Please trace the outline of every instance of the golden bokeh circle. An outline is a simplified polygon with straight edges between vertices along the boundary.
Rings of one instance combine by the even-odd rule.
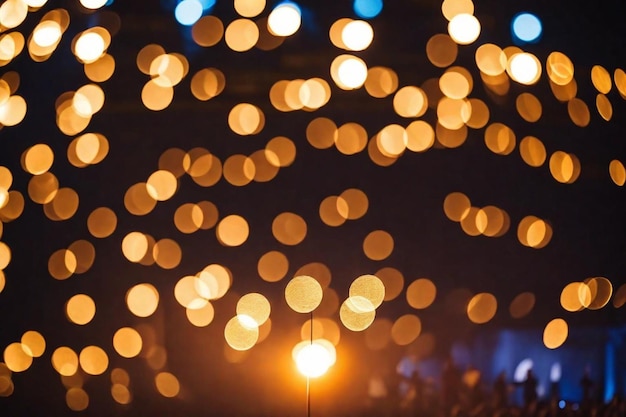
[[[363,275],[355,279],[351,284],[349,288],[349,297],[358,297],[358,296],[366,298],[372,305],[376,309],[381,305],[385,298],[385,286],[382,280],[376,276],[367,274],[369,275]]]
[[[290,280],[285,289],[285,300],[291,309],[299,313],[309,313],[316,309],[322,301],[323,295],[323,289],[319,282],[314,277],[304,275],[294,277]]]
[[[216,228],[216,235],[219,241],[225,246],[233,247],[240,246],[248,239],[250,233],[248,223],[242,216],[236,215],[230,215],[223,218],[218,224]]]
[[[483,324],[488,322],[495,316],[497,309],[497,299],[493,294],[487,293],[479,293],[472,297],[467,306],[467,315],[472,322],[478,324]]]
[[[565,343],[569,332],[569,328],[566,321],[560,318],[557,318],[552,320],[545,326],[543,334],[543,342],[545,346],[549,349],[555,349],[559,347]]]
[[[143,341],[139,332],[135,329],[131,327],[123,327],[116,331],[113,337],[113,346],[116,352],[121,356],[125,358],[132,358],[138,356],[142,349],[143,345]]]
[[[257,327],[263,325],[269,318],[271,310],[271,306],[270,303],[265,296],[259,293],[248,293],[240,298],[237,303],[236,312],[238,316],[244,315],[253,319],[257,323]]]
[[[422,325],[420,319],[415,315],[409,313],[398,318],[393,324],[391,330],[391,338],[397,345],[404,346],[408,345],[416,340],[421,332]]]
[[[285,245],[294,246],[302,242],[306,236],[307,232],[307,225],[304,219],[300,216],[294,213],[288,212],[284,212],[275,217],[272,223],[272,232],[277,241]]]
[[[91,345],[93,346],[88,346],[81,350],[79,357],[79,363],[84,372],[90,375],[100,375],[105,372],[109,364],[109,360],[105,351],[100,347]]]
[[[383,230],[376,230],[369,233],[365,238],[363,242],[363,250],[365,254],[369,259],[378,261],[383,260],[389,257],[393,251],[394,247],[394,240],[390,233]]]
[[[232,349],[239,351],[245,351],[251,349],[257,342],[259,338],[259,327],[255,320],[248,316],[243,315],[241,316],[237,315],[229,320],[226,325],[224,332],[225,340]]]
[[[429,307],[435,300],[437,291],[434,283],[429,278],[421,278],[414,281],[407,287],[406,296],[408,304],[415,309],[424,309]]]

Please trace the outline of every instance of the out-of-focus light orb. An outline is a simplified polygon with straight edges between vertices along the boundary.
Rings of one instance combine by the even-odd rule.
[[[47,2],[47,0],[26,0],[23,2],[29,6],[29,7],[34,8],[38,8],[44,6]]]
[[[301,24],[301,9],[294,3],[286,2],[280,4],[274,8],[270,14],[269,14],[267,23],[270,33],[276,36],[291,36],[298,30]]]
[[[26,101],[22,97],[17,95],[13,95],[8,98],[4,103],[0,105],[0,122],[5,126],[14,126],[20,123],[24,118],[26,114],[27,108]]]
[[[539,18],[533,14],[524,12],[519,14],[513,19],[511,28],[512,30],[513,37],[518,40],[525,43],[532,43],[538,41],[542,33],[542,24]]]
[[[332,363],[332,356],[326,347],[314,341],[313,343],[308,343],[301,347],[296,355],[295,359],[298,370],[307,377],[312,378],[320,377],[327,372]]]
[[[453,19],[457,14],[465,13],[470,14],[474,14],[474,5],[472,0],[444,0],[441,5],[441,11],[445,18],[449,21]]]
[[[24,349],[22,343],[16,342],[6,347],[4,351],[4,355],[3,359],[8,369],[14,372],[22,372],[28,369],[32,365],[33,361],[33,356],[28,354],[27,350]]]
[[[28,13],[28,5],[22,0],[6,0],[0,7],[0,24],[6,28],[10,29],[18,26],[25,20]]]
[[[519,363],[516,368],[514,374],[513,380],[518,383],[523,382],[526,378],[528,371],[532,369],[534,364],[531,358],[526,358]]]
[[[550,371],[550,381],[554,383],[559,382],[561,378],[562,374],[562,368],[560,362],[556,362],[551,366]]]
[[[448,26],[448,32],[451,37],[457,44],[466,45],[473,43],[478,37],[481,31],[481,25],[478,19],[473,15],[465,13],[461,13],[453,17]]]
[[[367,67],[364,61],[356,57],[352,57],[344,60],[338,67],[338,78],[343,85],[349,89],[358,89],[364,84],[367,77]]]
[[[41,47],[50,47],[56,44],[60,39],[62,35],[62,31],[60,26],[58,22],[51,20],[43,22],[37,26],[33,32],[33,39],[36,44]]]
[[[46,343],[44,338],[38,331],[31,330],[24,333],[21,339],[22,349],[29,355],[35,358],[41,357],[45,351]]]
[[[266,5],[266,0],[234,0],[234,7],[237,13],[243,17],[252,18],[257,16],[262,13]]]
[[[520,84],[529,85],[534,84],[539,80],[541,73],[541,63],[533,54],[523,52],[525,53],[519,53],[512,56],[509,63],[510,74],[512,79]]]
[[[323,297],[323,289],[317,280],[311,276],[301,275],[293,278],[287,285],[285,289],[285,299],[290,308],[295,311],[301,313],[309,313],[316,309],[321,304]]]
[[[75,45],[75,54],[82,62],[87,63],[95,62],[98,59],[103,55],[106,47],[104,39],[98,33],[92,32],[88,32],[78,38]]]
[[[186,26],[190,26],[197,22],[202,16],[203,11],[203,7],[202,3],[198,0],[182,0],[176,7],[174,12],[176,20],[181,24]]]
[[[208,10],[213,7],[216,3],[216,0],[200,0],[203,10]]]
[[[341,36],[343,42],[348,49],[354,51],[362,51],[369,47],[373,39],[374,32],[370,24],[364,21],[358,20],[354,20],[349,23],[343,28]]]
[[[354,0],[353,5],[353,9],[356,15],[364,19],[373,18],[379,15],[383,8],[383,0]]]
[[[107,4],[107,0],[80,0],[81,5],[85,7],[86,8],[96,10],[94,9],[99,9]]]
[[[569,330],[568,325],[566,321],[560,318],[556,318],[549,322],[546,326],[544,330],[543,337],[543,341],[545,346],[550,349],[555,349],[561,346],[567,339]]]

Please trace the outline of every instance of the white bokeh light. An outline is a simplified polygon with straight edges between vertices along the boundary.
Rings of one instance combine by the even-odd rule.
[[[473,43],[478,37],[480,35],[481,27],[480,23],[476,17],[470,14],[462,13],[453,17],[448,26],[448,31],[450,36],[457,44],[466,45]]]
[[[362,51],[369,47],[373,39],[374,33],[370,24],[364,21],[358,20],[354,20],[346,25],[343,29],[341,37],[344,44],[350,51]]]
[[[526,358],[519,363],[516,368],[514,372],[514,378],[513,376],[514,381],[518,383],[522,382],[526,379],[528,371],[532,369],[534,364],[531,358]]]
[[[203,7],[201,2],[197,0],[184,0],[178,4],[175,9],[175,17],[177,21],[181,24],[186,26],[190,26],[197,22],[202,16],[203,11]]]
[[[87,63],[94,62],[102,56],[106,47],[104,39],[99,34],[92,32],[86,33],[80,36],[76,42],[75,47],[75,54],[81,61]]]
[[[349,57],[341,62],[337,71],[337,77],[340,84],[348,89],[358,89],[364,84],[367,77],[367,67],[364,61],[357,57]]]
[[[314,341],[313,343],[308,343],[308,342],[301,347],[295,356],[296,365],[299,371],[304,375],[311,378],[315,378],[321,376],[326,373],[332,364],[332,355],[325,346]]]
[[[24,3],[33,8],[39,8],[43,6],[47,3],[47,0],[25,0]]]
[[[520,84],[529,85],[536,83],[539,79],[541,74],[541,64],[535,56],[529,53],[515,53],[511,58],[509,64],[509,73],[512,79]]]
[[[95,10],[100,8],[106,5],[107,1],[108,0],[80,0],[81,5],[82,5],[86,8]]]
[[[276,36],[289,36],[294,34],[299,28],[301,24],[301,12],[297,5],[290,3],[282,3],[273,9],[268,18],[268,28],[271,33]]]
[[[48,20],[38,25],[33,32],[33,40],[38,46],[43,47],[49,47],[56,44],[61,38],[62,33],[60,25],[56,21]]]
[[[561,378],[562,374],[562,368],[560,363],[559,362],[555,362],[551,367],[550,372],[550,381],[554,383],[559,382]]]

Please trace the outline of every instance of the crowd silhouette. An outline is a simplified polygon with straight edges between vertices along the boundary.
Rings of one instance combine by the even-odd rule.
[[[415,366],[409,376],[400,372],[393,373],[384,383],[384,396],[378,388],[379,395],[370,396],[372,400],[371,415],[382,417],[545,417],[626,417],[626,401],[616,394],[610,402],[606,403],[600,399],[589,369],[585,368],[579,383],[581,394],[580,398],[563,400],[560,395],[558,382],[552,382],[548,394],[540,397],[538,393],[539,382],[532,368],[528,369],[524,379],[520,382],[509,379],[505,371],[500,372],[490,385],[485,382],[480,371],[472,366],[462,370],[449,358],[444,362],[439,381],[431,377],[423,378]],[[517,391],[521,391],[522,403],[510,399],[516,397]]]

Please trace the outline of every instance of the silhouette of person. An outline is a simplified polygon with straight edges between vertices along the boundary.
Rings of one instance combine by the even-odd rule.
[[[581,405],[586,408],[590,405],[593,399],[593,389],[594,383],[590,376],[590,371],[588,367],[586,367],[583,375],[580,381],[580,385],[582,389],[582,394]]]
[[[454,363],[451,357],[449,357],[444,364],[444,368],[442,374],[442,389],[441,393],[442,397],[442,404],[447,415],[454,406],[458,404],[459,398],[459,391],[461,383],[461,377],[460,372]]]
[[[411,375],[410,382],[413,393],[412,399],[411,412],[416,416],[423,407],[423,381],[417,369],[414,369]]]
[[[537,388],[538,382],[532,370],[533,369],[528,369],[526,378],[523,383],[523,394],[524,404],[527,408],[536,403],[537,399]]]
[[[472,411],[484,406],[484,395],[482,383],[482,376],[479,370],[471,366],[470,366],[465,373],[463,380],[466,390],[466,405],[467,409]]]
[[[494,382],[493,387],[493,403],[495,410],[505,408],[508,406],[508,388],[506,380],[506,371],[501,371],[498,375]]]

